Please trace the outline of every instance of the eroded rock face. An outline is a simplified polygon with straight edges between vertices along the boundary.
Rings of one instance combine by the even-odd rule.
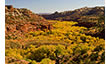
[[[49,29],[50,30],[51,25],[50,27],[51,24],[42,17],[25,8],[19,8],[21,9],[17,8],[13,8],[13,6],[11,5],[7,5],[5,6],[6,14],[5,12],[6,18],[5,22],[6,20],[6,25],[5,23],[6,27],[5,29],[6,35],[7,38],[9,35],[14,35],[12,34],[16,35],[20,35],[18,36],[25,34],[23,33],[27,33],[31,31],[34,31],[47,29],[48,30]]]
[[[8,9],[13,9],[13,6],[11,5],[6,5],[5,8]]]

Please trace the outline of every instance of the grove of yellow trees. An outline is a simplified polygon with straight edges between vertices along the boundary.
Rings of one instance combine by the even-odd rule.
[[[88,28],[76,26],[73,25],[77,24],[77,22],[67,21],[57,21],[49,20],[49,22],[53,22],[53,29],[50,30],[38,31],[26,33],[24,38],[17,37],[17,39],[6,39],[6,50],[5,54],[6,58],[6,63],[15,64],[21,63],[22,64],[104,64],[105,62],[105,40],[98,37],[93,37],[89,35],[85,35],[83,31],[84,31]],[[25,61],[22,61],[23,60]]]

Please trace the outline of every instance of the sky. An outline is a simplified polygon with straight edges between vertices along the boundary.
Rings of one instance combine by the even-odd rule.
[[[12,5],[16,8],[25,8],[29,9],[34,12],[37,13],[54,13],[56,11],[61,12],[65,11],[72,10],[84,7],[90,7],[101,6],[105,6],[105,0],[5,0],[5,4],[8,5]]]

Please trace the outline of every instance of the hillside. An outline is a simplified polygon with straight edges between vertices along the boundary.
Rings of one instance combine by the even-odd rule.
[[[57,12],[53,13],[54,14],[46,15],[42,15],[44,18],[52,20],[57,20],[70,21],[77,21],[78,23],[79,19],[81,19],[83,17],[88,16],[86,17],[91,16],[95,16],[91,18],[96,18],[94,17],[104,15],[104,11],[105,11],[104,7],[97,7],[91,8],[85,7],[83,8],[82,8],[71,11],[59,12],[61,13]]]
[[[75,25],[78,26],[83,26],[88,28],[88,30],[84,32],[88,35],[91,35],[97,37],[104,38],[105,40],[105,31],[104,33],[105,27],[104,28],[105,24],[105,16],[104,18],[105,14],[105,7],[93,7],[91,8],[85,7],[83,8],[82,8],[71,11],[59,12],[61,13],[57,12],[53,13],[54,14],[46,15],[41,15],[46,19],[52,20],[67,21],[75,21],[79,23]]]
[[[48,21],[47,23],[47,20],[46,20],[42,17],[25,8],[19,8],[21,9],[17,8],[13,8],[13,6],[11,5],[7,5],[5,6],[6,14],[5,12],[6,18],[5,22],[6,20],[6,25],[5,23],[6,27],[5,29],[6,31],[6,38],[9,39],[14,38],[14,39],[18,37],[19,35],[20,37],[22,36],[25,37],[23,35],[28,32],[32,31],[43,30],[47,29],[50,30],[51,29],[51,25]]]

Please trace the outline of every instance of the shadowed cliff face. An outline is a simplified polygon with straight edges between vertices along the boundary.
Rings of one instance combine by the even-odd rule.
[[[42,30],[49,29],[50,31],[51,27],[51,24],[50,23],[45,20],[47,19],[44,19],[44,18],[40,16],[25,8],[20,8],[22,9],[17,8],[13,8],[13,6],[11,5],[6,5],[5,7],[6,13],[5,11],[6,18],[5,22],[6,20],[6,24],[4,25],[6,25],[5,29],[6,33],[6,37],[13,35],[16,36],[16,35],[21,36],[26,33],[32,31]]]

